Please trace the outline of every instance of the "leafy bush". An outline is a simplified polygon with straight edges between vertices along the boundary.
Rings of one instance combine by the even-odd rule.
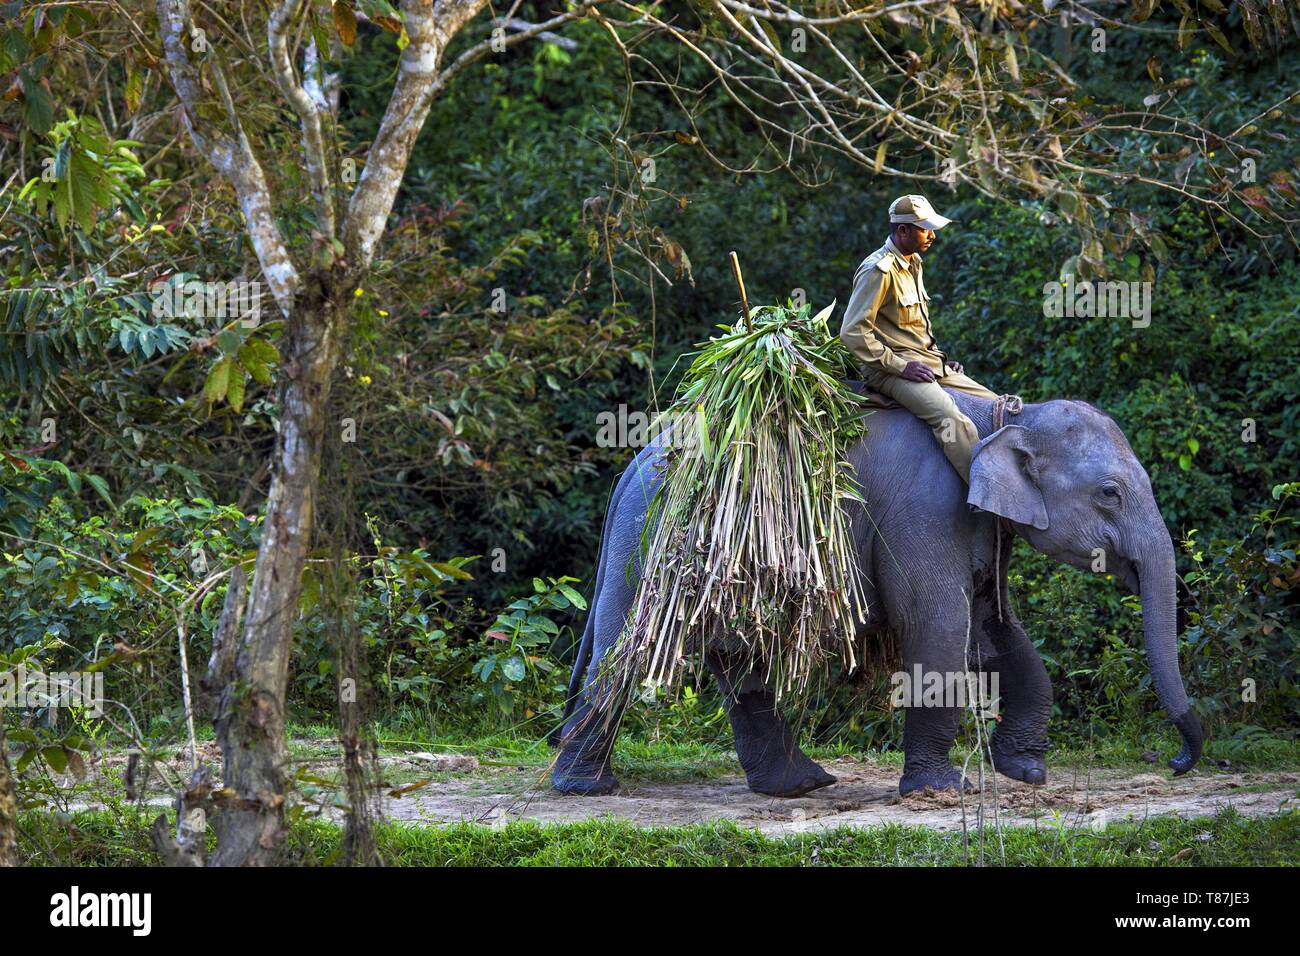
[[[561,635],[561,628],[545,613],[552,610],[587,609],[586,600],[570,586],[577,578],[562,577],[545,583],[539,577],[533,580],[534,593],[514,601],[498,615],[493,626],[484,633],[482,650],[472,670],[484,687],[475,697],[485,696],[491,703],[491,710],[505,717],[514,716],[521,707],[527,719],[545,710],[555,719],[559,719],[568,682],[557,678],[567,675],[545,656],[555,638]]]
[[[1300,501],[1300,482],[1278,485],[1272,490],[1276,505],[1260,510],[1244,537],[1198,544],[1194,530],[1183,542],[1194,568],[1183,577],[1191,593],[1183,656],[1194,704],[1211,728],[1243,740],[1252,734],[1289,728],[1291,735],[1300,732],[1300,631],[1300,520],[1294,512]]]

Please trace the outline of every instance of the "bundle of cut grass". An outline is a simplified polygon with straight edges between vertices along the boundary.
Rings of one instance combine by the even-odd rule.
[[[813,317],[810,308],[766,306],[754,311],[751,329],[739,324],[702,346],[679,387],[677,398],[655,423],[666,440],[666,476],[652,499],[641,541],[642,578],[633,615],[608,663],[612,690],[669,688],[688,663],[699,671],[705,649],[721,650],[729,660],[756,667],[777,695],[803,691],[829,655],[839,652],[848,669],[855,667],[855,621],[865,621],[866,605],[856,558],[850,540],[848,502],[861,502],[845,452],[865,429],[859,398],[841,380],[853,376],[852,358],[826,324],[835,303]]]

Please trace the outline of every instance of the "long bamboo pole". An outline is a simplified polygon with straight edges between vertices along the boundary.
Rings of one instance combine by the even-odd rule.
[[[737,253],[733,249],[730,253],[730,260],[734,277],[741,297],[742,310],[747,332],[752,332],[752,326],[749,306]]]

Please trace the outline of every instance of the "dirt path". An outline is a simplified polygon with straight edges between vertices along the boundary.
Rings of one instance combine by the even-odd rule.
[[[622,791],[606,797],[569,797],[550,790],[547,768],[482,764],[475,757],[426,754],[383,755],[383,812],[390,820],[429,825],[468,821],[498,826],[517,819],[559,824],[601,818],[624,819],[639,826],[670,826],[727,819],[770,835],[892,823],[926,826],[941,833],[963,830],[962,799],[954,792],[897,795],[898,767],[847,756],[823,765],[838,778],[837,784],[796,799],[773,798],[751,792],[739,774],[701,781],[665,782],[625,779]],[[1211,816],[1228,805],[1248,817],[1275,815],[1300,806],[1300,771],[1239,773],[1200,768],[1182,779],[1154,767],[1148,772],[1112,769],[1049,769],[1050,783],[1034,788],[998,776],[996,801],[1003,826],[1100,827],[1154,816]],[[303,766],[319,774],[337,767],[337,755],[316,754]],[[980,808],[980,794],[966,795],[966,825],[974,827]],[[982,797],[986,824],[992,821],[995,794],[991,778]],[[102,798],[92,790],[71,804],[75,810],[102,805]],[[188,775],[188,762],[182,750],[170,767],[176,780]],[[201,760],[218,767],[220,755],[214,744],[203,744]],[[125,764],[124,754],[98,760],[94,776],[100,777],[104,766]],[[148,803],[168,806],[172,798],[160,795],[155,776]],[[325,815],[340,816],[332,806]]]
[[[889,822],[927,826],[938,831],[962,830],[962,802],[956,793],[897,795],[898,770],[847,757],[825,765],[840,782],[800,798],[780,799],[751,793],[739,777],[677,783],[629,782],[619,794],[601,797],[571,797],[551,792],[538,768],[496,769],[464,766],[419,789],[384,801],[389,818],[428,825],[470,820],[493,825],[522,819],[553,823],[608,817],[627,820],[643,827],[727,820],[774,835],[847,826],[870,826]],[[1175,780],[1169,772],[1134,773],[1125,771],[1057,769],[1046,786],[1035,788],[999,777],[997,800],[1003,825],[1098,826],[1159,815],[1204,816],[1230,805],[1246,816],[1267,816],[1300,806],[1300,772],[1242,774],[1203,770]],[[967,822],[973,826],[980,796],[967,795]],[[991,821],[994,799],[991,781],[984,796],[986,823]]]

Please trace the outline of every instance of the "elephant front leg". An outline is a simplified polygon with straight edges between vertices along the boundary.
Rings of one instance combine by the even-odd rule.
[[[898,790],[902,796],[926,789],[940,790],[961,788],[972,790],[973,786],[951,762],[950,755],[958,730],[962,704],[957,695],[957,683],[964,680],[965,623],[940,624],[938,615],[932,615],[924,626],[918,623],[899,629],[904,662],[902,703],[905,709],[903,743],[905,759]]]
[[[899,784],[900,796],[927,789],[938,790],[963,788],[969,791],[974,787],[950,761],[950,752],[956,736],[960,712],[959,708],[919,705],[906,707],[904,723],[904,772]]]
[[[709,654],[708,664],[723,693],[733,732],[735,748],[749,787],[753,792],[782,797],[796,797],[837,782],[836,778],[824,770],[801,751],[788,724],[778,709],[773,694],[754,673],[742,675],[716,654]]]

